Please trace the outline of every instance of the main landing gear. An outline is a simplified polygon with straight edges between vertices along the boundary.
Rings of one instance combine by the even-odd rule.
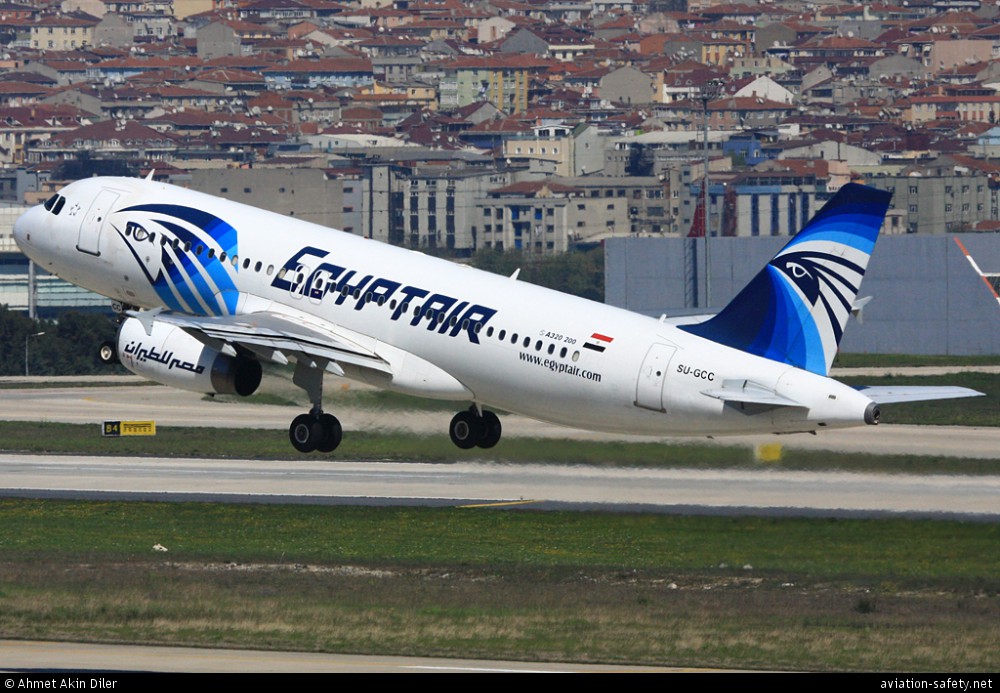
[[[309,413],[297,416],[292,422],[289,428],[289,439],[295,449],[304,453],[316,451],[327,453],[334,451],[342,441],[343,433],[341,424],[337,418],[322,411],[322,393],[323,369],[303,361],[298,361],[292,381],[306,391],[313,406]]]
[[[453,443],[461,449],[470,449],[474,447],[491,448],[501,439],[502,427],[499,419],[492,411],[480,410],[473,404],[468,410],[459,412],[452,419],[449,428],[449,434]]]
[[[309,413],[297,416],[292,422],[289,429],[289,437],[292,444],[298,451],[306,453],[316,451],[327,453],[335,450],[342,440],[343,434],[342,427],[338,419],[332,415],[318,410],[314,410]]]
[[[289,426],[289,439],[295,449],[304,453],[316,451],[327,453],[334,451],[342,441],[343,431],[339,419],[322,411],[322,389],[324,369],[313,363],[303,360],[297,363],[292,382],[306,391],[312,404],[310,412],[296,416]],[[497,444],[502,434],[501,422],[495,413],[481,409],[474,404],[467,409],[456,414],[451,421],[448,432],[453,443],[461,449],[482,448],[491,448]]]

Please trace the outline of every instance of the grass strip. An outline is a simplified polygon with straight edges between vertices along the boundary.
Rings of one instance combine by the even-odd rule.
[[[968,398],[883,405],[882,423],[897,424],[979,426],[993,427],[1000,426],[1000,375],[980,372],[964,372],[935,376],[887,376],[838,378],[848,385],[891,386],[963,386],[982,392],[987,396]]]
[[[837,353],[832,368],[885,368],[918,367],[986,366],[1000,366],[1000,355],[972,355],[966,356],[946,355],[871,354],[859,353]]]
[[[813,670],[995,671],[1000,661],[1000,558],[994,550],[1000,535],[999,525],[939,521],[718,518],[590,513],[542,513],[488,509],[371,508],[0,500],[0,634],[5,637],[57,638],[370,653]]]
[[[442,432],[440,436],[352,431],[335,454],[327,457],[333,464],[339,459],[370,461],[417,461],[441,463],[476,460],[512,463],[541,463],[619,467],[722,469],[827,470],[894,473],[997,474],[997,461],[988,459],[901,455],[870,455],[825,451],[785,450],[779,462],[759,462],[750,447],[613,441],[604,442],[507,437],[493,450],[460,451]],[[103,438],[96,424],[0,422],[0,452],[117,456],[194,457],[209,459],[301,459],[301,455],[289,445],[286,432],[278,430],[233,429],[158,426],[156,437]]]

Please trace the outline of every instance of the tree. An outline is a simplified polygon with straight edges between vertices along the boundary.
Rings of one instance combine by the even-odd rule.
[[[114,338],[116,327],[115,320],[104,314],[66,312],[57,320],[32,320],[20,313],[11,310],[6,306],[0,306],[0,375],[24,375],[25,344],[28,339],[29,368],[31,375],[80,375],[108,373],[108,368],[98,360],[98,348],[102,342]]]

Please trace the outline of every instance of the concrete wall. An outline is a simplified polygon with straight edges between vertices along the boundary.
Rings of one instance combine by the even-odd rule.
[[[956,240],[963,243],[984,273],[1000,275],[1000,234],[954,234],[937,236],[881,237],[872,258],[859,296],[874,296],[864,312],[864,324],[850,320],[841,347],[844,352],[976,355],[1000,353],[1000,303],[967,260]],[[718,312],[786,242],[786,238],[712,238],[709,244],[712,301],[706,301],[705,239],[616,239],[606,241],[606,303],[651,315],[674,315]]]

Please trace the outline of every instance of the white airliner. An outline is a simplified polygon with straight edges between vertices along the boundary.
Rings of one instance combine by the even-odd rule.
[[[451,419],[450,436],[459,448],[492,447],[501,438],[501,422],[488,406],[567,426],[613,432],[696,435],[801,432],[878,423],[880,403],[980,395],[966,388],[854,388],[826,377],[889,203],[889,193],[854,184],[844,186],[727,307],[708,321],[680,326],[474,269],[175,186],[142,179],[97,177],[73,183],[18,219],[13,233],[22,251],[44,269],[126,306],[116,342],[103,357],[118,357],[129,370],[167,385],[202,392],[252,394],[261,382],[261,362],[295,363],[293,382],[307,391],[313,409],[293,419],[288,436],[298,451],[332,451],[342,441],[341,423],[321,409],[324,374],[344,376],[402,393],[471,403]]]

